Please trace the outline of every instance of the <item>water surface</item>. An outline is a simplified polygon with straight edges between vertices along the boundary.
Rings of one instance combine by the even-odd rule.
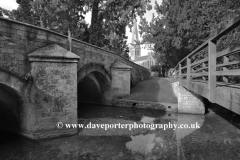
[[[79,114],[79,123],[88,123],[99,124],[103,123],[112,124],[120,123],[125,124],[131,124],[135,122],[139,124],[147,123],[148,124],[190,124],[199,124],[200,128],[176,129],[157,129],[153,130],[140,128],[131,130],[125,129],[112,129],[108,130],[100,129],[84,129],[80,130],[79,134],[74,136],[48,140],[40,141],[31,141],[15,134],[3,131],[0,132],[0,159],[4,160],[17,159],[15,160],[54,159],[60,159],[65,160],[69,159],[90,160],[106,160],[110,159],[119,160],[163,160],[161,159],[171,160],[240,160],[240,131],[238,128],[239,123],[233,119],[239,119],[239,116],[228,113],[230,117],[223,116],[217,112],[211,112],[205,115],[191,115],[167,113],[156,111],[127,108],[120,108],[101,106],[82,105]]]

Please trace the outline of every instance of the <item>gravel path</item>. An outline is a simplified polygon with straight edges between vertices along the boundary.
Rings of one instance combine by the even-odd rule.
[[[131,94],[128,96],[124,97],[124,99],[135,100],[144,101],[157,102],[168,103],[172,103],[177,104],[177,98],[174,93],[171,84],[171,80],[168,78],[154,77],[149,80],[146,80],[138,83],[135,87],[131,89]]]

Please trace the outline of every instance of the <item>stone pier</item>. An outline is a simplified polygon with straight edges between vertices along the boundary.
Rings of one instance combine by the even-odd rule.
[[[111,67],[112,83],[111,87],[112,89],[112,97],[115,98],[121,98],[130,94],[130,88],[131,70],[132,67],[131,67],[119,61],[115,61]]]
[[[34,139],[57,137],[67,135],[72,135],[77,133],[77,129],[66,129],[63,125],[63,129],[58,129],[56,125],[59,122],[63,122],[60,125],[67,123],[77,123],[77,63],[80,57],[65,49],[56,44],[53,44],[39,49],[29,54],[28,56],[31,68],[31,74],[33,78],[33,83],[31,87],[29,96],[30,98],[25,114],[26,120],[26,126],[25,131],[23,134],[28,137]]]
[[[180,85],[179,86],[179,82],[175,82],[171,84],[175,95],[177,96],[178,100],[178,113],[182,113],[199,114],[204,114],[205,112],[205,106],[202,97],[188,90]]]

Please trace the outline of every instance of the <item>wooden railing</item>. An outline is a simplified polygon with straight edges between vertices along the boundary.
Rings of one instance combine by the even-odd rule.
[[[225,66],[235,65],[240,63],[238,60],[233,61],[229,62],[229,56],[238,53],[240,50],[240,46],[230,47],[217,53],[216,45],[218,40],[222,37],[226,35],[234,29],[240,25],[240,18],[238,17],[230,22],[225,28],[216,35],[208,40],[200,46],[179,62],[173,71],[175,74],[174,79],[180,82],[185,81],[186,86],[185,87],[190,90],[193,82],[196,81],[202,81],[208,84],[208,98],[210,102],[215,103],[216,101],[216,84],[218,83],[216,77],[221,75],[224,83],[229,83],[227,76],[233,76],[240,75],[240,69],[234,69],[228,70]],[[206,57],[192,63],[192,58],[205,49],[207,49],[207,55]],[[217,58],[223,58],[223,63],[217,64]],[[221,70],[216,70],[221,66]],[[240,40],[239,43],[240,45]]]

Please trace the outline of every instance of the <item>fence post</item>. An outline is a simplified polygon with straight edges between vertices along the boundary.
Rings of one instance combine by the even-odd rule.
[[[181,78],[182,74],[181,70],[182,66],[180,62],[179,64],[179,84],[181,84]]]
[[[229,62],[229,58],[225,56],[223,57],[224,59],[224,63],[228,63]],[[228,83],[228,78],[224,76],[223,77],[223,81],[227,83]],[[225,67],[223,67],[223,71],[229,70]]]
[[[216,44],[210,40],[208,43],[208,64],[209,62],[208,69],[208,77],[209,81],[208,85],[209,91],[209,101],[213,103],[217,102],[216,101]]]
[[[205,65],[207,64],[203,63],[202,67],[204,68],[207,66]],[[203,80],[207,80],[206,79],[203,75],[202,78]],[[205,72],[205,69],[204,70],[203,68],[202,72]]]
[[[190,91],[191,81],[191,67],[190,64],[191,66],[191,61],[189,57],[187,59],[187,87]]]

